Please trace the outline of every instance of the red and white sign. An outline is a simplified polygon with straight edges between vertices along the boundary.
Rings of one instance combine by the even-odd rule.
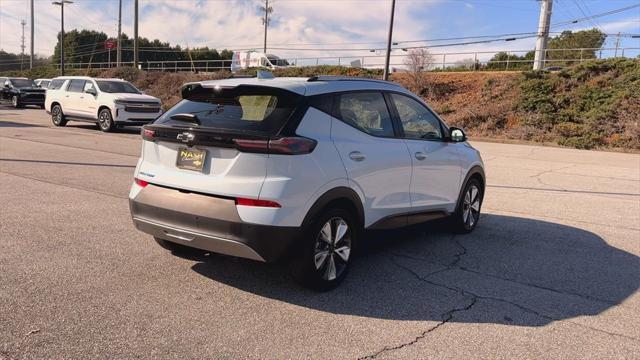
[[[117,42],[113,40],[106,40],[104,44],[106,49],[113,49],[117,48]]]

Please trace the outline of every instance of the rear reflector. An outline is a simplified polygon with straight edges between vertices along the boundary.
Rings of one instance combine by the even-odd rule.
[[[281,138],[266,140],[256,140],[234,139],[234,142],[238,150],[246,152],[262,153],[288,155],[308,154],[312,152],[317,144],[315,140],[303,137],[281,137]]]
[[[147,129],[143,127],[141,131],[142,138],[145,140],[150,141],[154,141],[155,139],[155,131],[153,130]]]
[[[279,208],[282,206],[276,202],[267,200],[250,199],[246,198],[236,198],[236,205],[248,206],[261,207]]]
[[[141,187],[146,187],[149,183],[143,180],[136,178],[134,178],[135,182],[135,183]]]

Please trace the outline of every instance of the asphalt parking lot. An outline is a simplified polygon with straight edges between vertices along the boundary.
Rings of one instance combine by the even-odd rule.
[[[44,110],[4,108],[0,108],[0,359],[89,358],[456,358],[640,358],[640,155],[476,142],[486,163],[488,184],[480,225],[473,234],[453,236],[436,223],[405,231],[368,234],[369,242],[344,283],[334,291],[319,294],[299,287],[291,280],[285,267],[214,255],[192,258],[175,257],[155,244],[151,238],[133,229],[126,198],[141,145],[137,128],[105,135],[89,124],[71,123],[66,128],[54,128]]]

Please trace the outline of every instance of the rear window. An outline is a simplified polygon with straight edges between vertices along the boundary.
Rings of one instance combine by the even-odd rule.
[[[65,80],[55,79],[57,80],[52,80],[47,88],[56,90],[61,88],[64,83]]]
[[[34,83],[32,80],[24,79],[10,79],[11,82],[14,87],[19,88],[30,87],[34,87]]]
[[[257,86],[239,86],[232,88],[221,88],[215,89],[201,88],[189,95],[159,118],[155,123],[165,125],[179,127],[190,127],[257,132],[271,135],[277,133],[285,124],[295,109],[302,96],[281,89]],[[171,117],[178,114],[186,114],[195,115],[199,121],[200,125],[174,119]]]

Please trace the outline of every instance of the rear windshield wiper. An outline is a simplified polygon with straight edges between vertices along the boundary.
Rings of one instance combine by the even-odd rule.
[[[193,123],[200,125],[201,125],[201,123],[199,119],[196,114],[182,113],[178,113],[180,114],[175,114],[170,117],[172,120],[176,120],[181,121]]]

